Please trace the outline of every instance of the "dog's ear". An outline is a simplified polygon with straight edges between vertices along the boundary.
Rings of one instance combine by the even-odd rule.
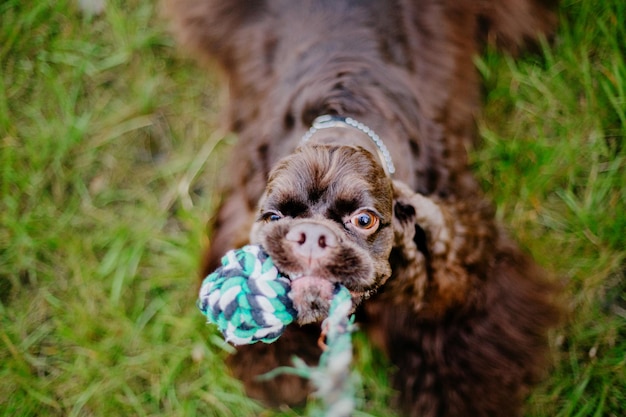
[[[401,265],[401,271],[395,270],[391,285],[401,286],[400,290],[405,293],[410,293],[420,300],[424,300],[420,304],[421,312],[427,311],[433,314],[442,314],[452,306],[463,304],[470,289],[482,275],[491,257],[488,250],[489,243],[496,239],[497,233],[491,209],[482,202],[447,201],[417,193],[401,182],[394,181],[394,214],[393,223],[395,235],[393,254],[399,258],[395,264]]]
[[[432,199],[413,191],[407,185],[395,180],[393,184],[394,192],[394,210],[393,223],[395,235],[395,246],[408,248],[413,247],[427,257],[443,254],[448,250],[451,238],[449,229],[450,225],[446,218],[444,209]]]

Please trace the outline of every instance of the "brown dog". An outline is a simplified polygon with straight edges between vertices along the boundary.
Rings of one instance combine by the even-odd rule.
[[[467,165],[465,149],[475,141],[474,118],[479,106],[479,81],[472,59],[487,38],[514,51],[553,26],[555,18],[548,1],[532,0],[360,0],[259,0],[253,1],[173,0],[170,7],[181,42],[203,57],[216,60],[227,74],[230,99],[228,126],[240,136],[221,205],[215,219],[204,273],[213,270],[226,250],[252,242],[263,245],[280,269],[292,279],[292,297],[298,313],[298,325],[292,325],[276,343],[240,347],[229,361],[235,375],[243,380],[250,395],[273,405],[303,402],[310,391],[305,381],[291,375],[260,383],[255,377],[281,365],[290,365],[294,354],[312,364],[318,360],[319,321],[325,317],[334,286],[340,282],[351,291],[362,327],[395,365],[393,380],[401,407],[409,416],[519,416],[525,393],[542,373],[547,346],[546,333],[559,316],[552,301],[554,292],[541,273],[495,223],[491,204],[485,200]]]

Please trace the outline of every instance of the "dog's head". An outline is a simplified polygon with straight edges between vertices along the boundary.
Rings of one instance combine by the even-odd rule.
[[[251,241],[262,245],[273,259],[279,269],[292,280],[292,296],[300,324],[317,321],[326,317],[334,289],[340,283],[351,291],[355,304],[367,297],[388,279],[391,273],[388,258],[394,242],[393,219],[393,184],[371,152],[359,147],[332,145],[306,145],[278,163],[271,172],[265,192],[259,203],[259,215],[252,230]]]

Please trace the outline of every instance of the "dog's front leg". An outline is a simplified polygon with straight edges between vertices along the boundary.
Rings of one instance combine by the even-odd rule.
[[[320,336],[320,326],[316,324],[301,326],[293,324],[287,328],[280,338],[271,344],[259,343],[237,347],[237,352],[228,358],[228,364],[234,376],[242,381],[249,396],[273,407],[303,405],[311,391],[308,380],[286,373],[270,378],[259,378],[263,375],[280,367],[294,367],[294,357],[301,359],[310,366],[316,365],[322,352],[317,342]]]

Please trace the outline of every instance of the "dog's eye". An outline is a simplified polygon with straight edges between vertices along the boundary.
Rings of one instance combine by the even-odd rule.
[[[371,212],[367,211],[360,211],[353,215],[350,220],[352,224],[358,228],[368,232],[371,232],[375,231],[379,224],[379,218]]]
[[[262,215],[262,220],[266,222],[273,222],[281,219],[283,216],[276,212],[267,212]]]

